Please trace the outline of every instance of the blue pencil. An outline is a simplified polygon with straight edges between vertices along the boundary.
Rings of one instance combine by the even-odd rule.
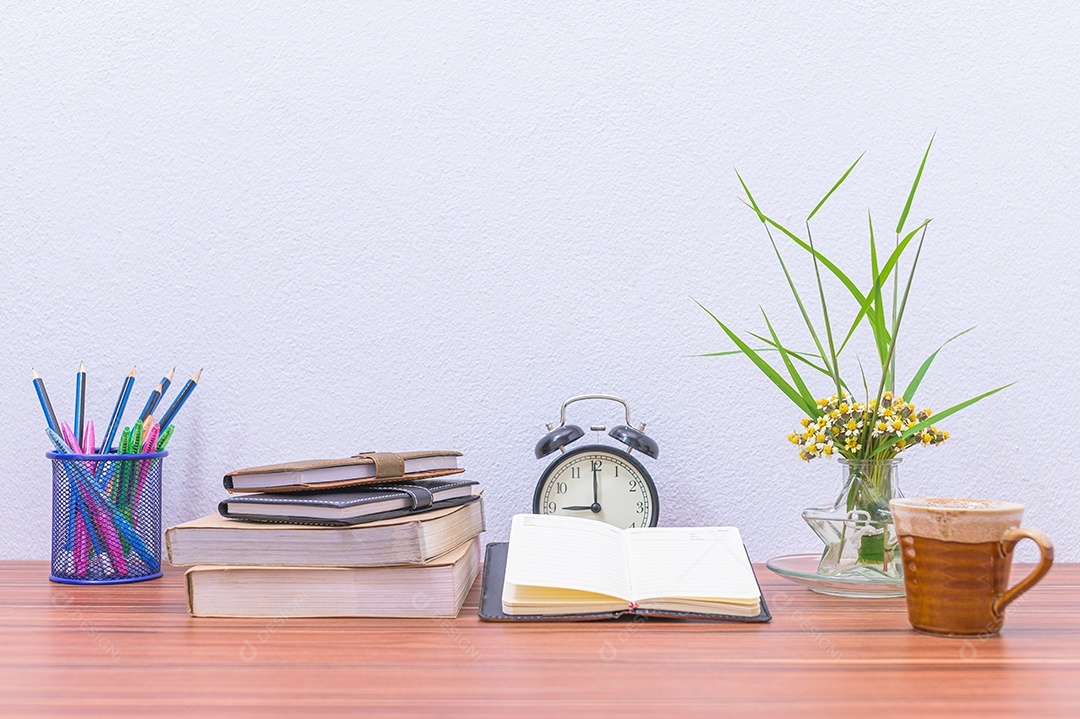
[[[133,367],[126,378],[123,385],[116,405],[106,432],[100,447],[99,454],[106,454],[110,452],[112,447],[112,442],[119,427],[134,381],[136,369]]]
[[[78,450],[82,451],[85,434],[85,410],[86,388],[86,372],[84,364],[81,361],[77,372],[75,410],[74,425],[73,429],[76,434],[76,438],[79,445]],[[93,447],[85,452],[93,453]]]
[[[201,377],[201,368],[185,385],[168,409],[158,422],[162,432],[170,425],[175,416],[197,385]]]
[[[32,379],[35,389],[49,428],[56,433],[60,432],[60,426],[52,406],[43,381],[36,371],[32,367]]]
[[[151,393],[142,411],[139,416],[139,422],[144,421],[147,417],[151,415],[160,400],[163,393],[163,383],[157,386]]]

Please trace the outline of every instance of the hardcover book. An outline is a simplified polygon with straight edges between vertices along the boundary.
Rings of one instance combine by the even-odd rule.
[[[485,526],[482,500],[478,497],[462,505],[345,527],[246,522],[227,519],[214,514],[169,528],[164,536],[170,562],[177,565],[355,566],[374,566],[426,563],[481,534]]]
[[[232,496],[219,503],[219,511],[222,516],[249,521],[278,522],[345,526],[429,511],[476,501],[479,497],[477,481],[427,479],[390,484],[366,485],[330,490],[315,490],[281,493],[257,493]]]
[[[230,492],[277,492],[296,491],[432,478],[458,473],[465,470],[457,465],[462,453],[454,451],[422,451],[402,453],[382,452],[360,453],[349,458],[309,460],[253,467],[233,471],[224,476],[223,485]]]
[[[385,567],[271,567],[249,566],[196,566],[186,571],[187,605],[191,615],[203,617],[456,617],[479,571],[479,539],[472,540],[424,565]]]

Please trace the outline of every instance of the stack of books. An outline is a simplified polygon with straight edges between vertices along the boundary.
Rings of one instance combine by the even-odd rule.
[[[465,471],[457,465],[460,452],[441,452],[365,453],[342,460],[319,460],[250,468],[226,474],[224,482],[231,495],[220,503],[218,513],[169,528],[165,535],[169,561],[175,565],[190,567],[185,574],[189,612],[195,616],[259,616],[456,617],[478,573],[480,556],[479,535],[484,529],[483,501],[478,483],[453,476]]]

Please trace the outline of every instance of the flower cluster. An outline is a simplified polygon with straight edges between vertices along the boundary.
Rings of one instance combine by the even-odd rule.
[[[799,447],[799,457],[807,461],[818,456],[828,457],[836,453],[851,459],[867,458],[883,445],[901,436],[882,453],[882,458],[891,457],[916,444],[937,445],[949,438],[949,433],[940,431],[934,424],[903,438],[904,433],[928,419],[932,412],[928,409],[917,411],[914,405],[886,391],[879,406],[874,399],[867,404],[852,401],[849,397],[836,395],[816,401],[821,414],[817,419],[803,418],[799,429],[787,439]]]

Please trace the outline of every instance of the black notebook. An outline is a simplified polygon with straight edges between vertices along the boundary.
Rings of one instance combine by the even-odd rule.
[[[367,485],[343,489],[251,494],[232,496],[220,502],[219,513],[226,518],[265,522],[346,526],[460,505],[478,500],[477,481],[428,479],[384,485]]]
[[[479,612],[481,618],[493,621],[554,621],[611,619],[626,615],[750,622],[770,622],[771,617],[738,532],[733,528],[664,528],[621,530],[590,520],[549,516],[525,515],[515,517],[510,543],[488,544]]]

